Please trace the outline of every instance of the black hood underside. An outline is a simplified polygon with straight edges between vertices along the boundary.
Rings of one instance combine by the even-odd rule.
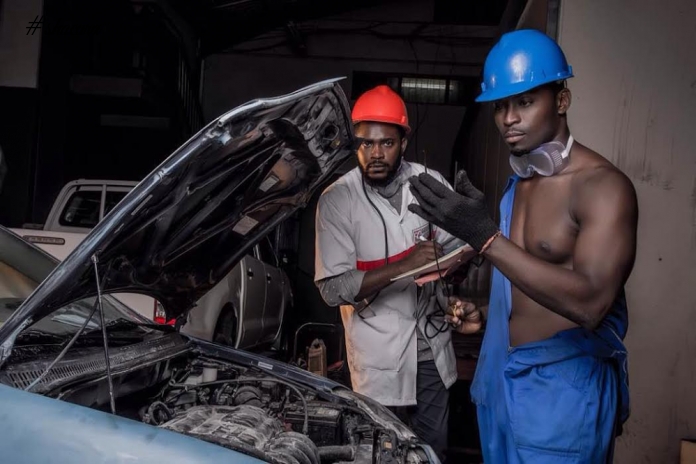
[[[145,293],[161,302],[169,318],[178,318],[224,277],[254,245],[279,223],[308,202],[312,194],[354,151],[355,145],[348,102],[336,79],[319,83],[282,97],[252,101],[214,120],[167,159],[132,190],[126,197],[48,277],[0,329],[0,340],[5,342],[9,335],[70,302],[97,294],[96,267],[102,293]]]

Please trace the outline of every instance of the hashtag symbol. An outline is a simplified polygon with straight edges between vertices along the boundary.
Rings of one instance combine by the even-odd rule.
[[[42,27],[42,16],[40,17],[37,15],[33,21],[29,21],[29,26],[26,27],[27,31],[26,35],[30,35],[28,34],[34,35],[34,32]]]

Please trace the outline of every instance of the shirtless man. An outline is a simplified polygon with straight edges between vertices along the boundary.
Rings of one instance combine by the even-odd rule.
[[[499,228],[488,214],[483,194],[472,185],[463,171],[458,174],[457,193],[442,188],[424,174],[410,180],[419,205],[410,205],[412,211],[472,245],[495,266],[483,345],[471,391],[477,410],[484,461],[494,463],[592,463],[611,462],[614,439],[628,415],[628,391],[624,339],[627,328],[627,312],[623,288],[631,272],[635,255],[638,208],[635,191],[629,179],[602,156],[572,139],[565,116],[572,101],[564,80],[573,76],[562,50],[552,39],[537,31],[521,30],[504,35],[487,56],[482,92],[476,101],[493,102],[496,125],[511,150],[510,162],[515,174],[508,183],[500,205],[501,219]],[[481,312],[471,304],[454,299],[451,320],[463,334],[481,330]]]

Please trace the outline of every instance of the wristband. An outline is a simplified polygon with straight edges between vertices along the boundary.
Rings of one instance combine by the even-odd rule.
[[[479,252],[479,255],[483,254],[490,246],[495,239],[501,235],[502,235],[502,233],[499,229],[495,234],[488,239]]]

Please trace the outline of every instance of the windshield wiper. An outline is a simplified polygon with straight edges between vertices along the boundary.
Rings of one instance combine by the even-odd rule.
[[[17,341],[24,343],[30,344],[35,343],[50,343],[61,344],[70,336],[66,335],[59,335],[35,329],[29,329],[21,332],[17,337]]]
[[[126,339],[141,339],[143,334],[133,334],[133,337],[126,334],[123,336],[112,334],[114,332],[121,332],[136,329],[140,327],[149,329],[153,329],[165,332],[171,332],[176,331],[172,327],[158,324],[150,324],[137,322],[123,318],[119,318],[106,324],[107,332],[110,332],[110,338]],[[74,334],[58,334],[36,329],[26,329],[17,336],[17,341],[23,345],[34,344],[62,344]],[[101,327],[88,331],[84,331],[78,338],[82,340],[88,339],[97,336],[101,339]]]
[[[176,330],[170,326],[157,324],[152,324],[137,322],[123,318],[119,318],[109,322],[105,325],[106,331],[112,333],[133,330],[139,328],[143,328],[152,329],[165,332],[172,332]],[[81,338],[86,338],[98,334],[101,338],[101,327],[84,332],[81,336]]]

